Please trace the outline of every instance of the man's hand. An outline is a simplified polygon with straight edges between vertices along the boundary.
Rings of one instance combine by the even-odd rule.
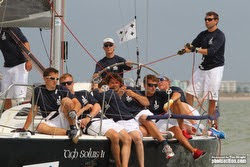
[[[84,118],[80,121],[80,124],[81,128],[85,128],[90,121],[90,118],[88,117]]]
[[[28,71],[31,71],[32,67],[32,63],[31,60],[27,60],[29,61],[26,61],[25,65],[25,69]]]
[[[126,65],[132,68],[132,66],[133,66],[131,61],[128,61],[124,63],[126,64]]]
[[[171,109],[171,107],[174,102],[174,100],[172,99],[170,99],[169,102],[165,103],[163,109],[165,110],[163,111],[167,111],[170,107]]]

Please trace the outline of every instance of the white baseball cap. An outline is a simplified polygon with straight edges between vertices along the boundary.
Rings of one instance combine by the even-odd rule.
[[[114,44],[114,40],[111,38],[106,38],[103,40],[103,44],[109,42]]]

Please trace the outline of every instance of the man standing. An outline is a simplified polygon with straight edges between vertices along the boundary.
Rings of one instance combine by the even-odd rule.
[[[105,68],[116,63],[120,63],[123,62],[126,64],[118,66],[114,66],[110,69],[109,69],[105,72],[101,74],[101,78],[104,78],[107,74],[108,72],[112,72],[119,73],[122,78],[124,70],[130,70],[131,68],[130,62],[125,62],[127,61],[123,58],[119,56],[114,54],[115,49],[114,40],[111,38],[105,38],[103,41],[103,48],[105,52],[106,56],[97,62],[95,70],[93,77],[94,78],[98,77],[99,74],[97,73],[99,72]]]
[[[186,91],[186,95],[187,101],[192,107],[193,104],[194,96],[198,95],[203,93],[203,97],[208,96],[209,100],[209,115],[215,115],[216,102],[218,99],[218,94],[223,74],[224,66],[225,39],[224,33],[219,29],[218,29],[217,25],[219,21],[219,17],[217,13],[212,11],[207,13],[206,12],[205,23],[207,30],[203,31],[193,40],[192,45],[185,45],[185,52],[194,52],[202,54],[202,61],[199,67],[190,80],[189,85]],[[217,122],[215,122],[215,126],[217,126]]]
[[[30,46],[26,38],[23,34],[19,28],[3,28],[1,29],[0,30],[0,49],[2,53],[4,58],[4,62],[3,75],[1,91],[4,92],[10,85],[15,84],[27,84],[28,80],[28,73],[32,68],[32,64],[30,60],[26,60],[26,59],[17,43],[12,38],[9,34],[11,30],[29,51],[30,50]],[[12,106],[11,99],[13,98],[18,99],[22,99],[26,97],[26,95],[27,87],[19,86],[15,86],[8,93],[4,108],[5,110],[11,108]]]

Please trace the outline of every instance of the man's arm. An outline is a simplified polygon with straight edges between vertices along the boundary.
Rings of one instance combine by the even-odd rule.
[[[32,121],[32,108],[31,108],[26,119],[26,121],[24,125],[23,129],[27,130],[29,127]],[[38,107],[36,104],[34,107],[34,113],[33,118],[37,115]]]
[[[127,95],[135,99],[136,100],[142,105],[146,107],[150,105],[149,101],[148,101],[147,97],[141,95],[129,89],[127,89],[126,92]]]
[[[32,64],[31,60],[27,60],[25,64],[25,68],[28,72],[29,71],[32,69]],[[30,52],[30,45],[27,41],[26,43],[25,41],[24,45]]]
[[[98,114],[101,109],[100,104],[99,103],[95,103],[93,106],[91,111],[90,114],[89,114],[83,119],[82,119],[80,123],[82,128],[86,127],[86,126],[92,119],[93,118]]]

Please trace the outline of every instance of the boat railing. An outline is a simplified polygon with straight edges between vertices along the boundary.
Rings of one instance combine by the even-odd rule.
[[[32,131],[34,131],[34,89],[35,85],[23,84],[13,84],[9,86],[8,89],[3,92],[1,96],[3,100],[3,101],[0,112],[0,119],[4,110],[4,107],[6,102],[7,96],[11,88],[17,86],[22,86],[26,87],[31,88],[31,91],[32,95],[31,93],[32,101],[31,99],[32,105],[31,103],[32,119]]]

